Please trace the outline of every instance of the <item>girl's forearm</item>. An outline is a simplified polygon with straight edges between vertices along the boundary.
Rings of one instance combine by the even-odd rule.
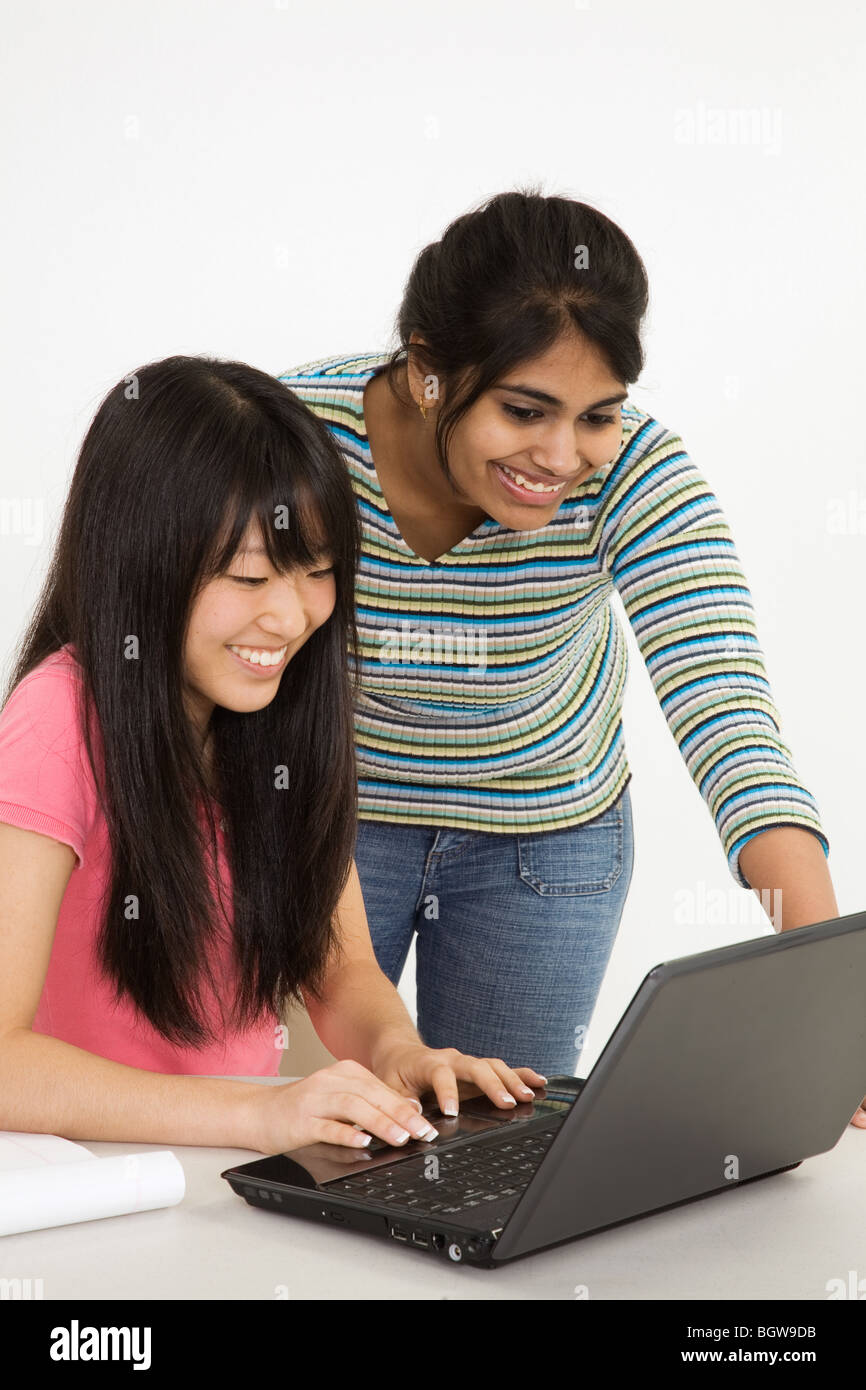
[[[253,1148],[255,1106],[261,1089],[254,1082],[152,1072],[109,1060],[53,1037],[17,1027],[0,1036],[0,1129],[56,1134],[69,1139]]]
[[[403,1040],[412,1045],[421,1041],[397,990],[377,966],[353,963],[329,978],[327,1001],[320,1003],[305,993],[305,1001],[310,1019],[321,1041],[338,1060],[350,1058],[375,1071],[375,1054],[387,1043]]]
[[[777,932],[831,919],[840,916],[826,858],[819,840],[809,831],[795,827],[776,827],[757,835],[744,846],[738,858],[742,872],[758,895]]]

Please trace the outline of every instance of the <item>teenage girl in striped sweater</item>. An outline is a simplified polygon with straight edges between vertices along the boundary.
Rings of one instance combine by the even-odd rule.
[[[420,253],[411,271],[397,318],[397,350],[321,359],[281,373],[281,379],[329,426],[346,460],[362,522],[355,738],[359,777],[358,869],[374,948],[384,971],[397,982],[416,933],[418,1027],[431,1046],[449,1040],[471,1052],[530,1057],[549,1074],[574,1071],[622,916],[633,860],[629,775],[620,722],[626,649],[610,599],[620,593],[672,733],[715,822],[733,879],[774,905],[773,924],[780,931],[838,916],[817,806],[793,767],[767,681],[747,585],[720,505],[678,437],[627,399],[644,361],[638,332],[649,300],[645,268],[629,238],[598,210],[566,198],[511,191],[464,215]]]

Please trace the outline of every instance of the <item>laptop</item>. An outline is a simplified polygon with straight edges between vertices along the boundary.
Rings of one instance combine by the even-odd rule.
[[[795,1168],[806,1158],[834,1148],[866,1093],[866,911],[670,960],[650,969],[588,1076],[553,1076],[531,1101],[504,1112],[482,1095],[461,1100],[458,1117],[443,1116],[434,1101],[424,1109],[440,1138],[393,1147],[375,1137],[364,1151],[320,1142],[229,1168],[220,1174],[249,1204],[400,1244],[421,1256],[491,1268],[600,1230]]]

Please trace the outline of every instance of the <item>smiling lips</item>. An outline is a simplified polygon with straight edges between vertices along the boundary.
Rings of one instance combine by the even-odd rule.
[[[228,650],[239,660],[251,670],[265,671],[272,672],[283,665],[288,648],[288,644],[276,650],[235,646],[227,643]]]
[[[572,480],[567,479],[554,484],[547,484],[529,479],[523,474],[499,462],[493,465],[502,484],[511,495],[523,495],[527,502],[543,501],[548,502],[562,493]]]

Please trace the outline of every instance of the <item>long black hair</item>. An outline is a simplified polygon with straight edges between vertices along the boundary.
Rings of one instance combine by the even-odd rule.
[[[411,357],[423,375],[433,375],[447,388],[435,416],[435,446],[440,466],[449,480],[448,443],[456,425],[476,401],[515,366],[547,351],[563,335],[576,333],[596,346],[616,379],[628,385],[638,379],[645,363],[639,330],[649,302],[648,277],[642,260],[628,236],[600,211],[580,201],[530,188],[497,194],[452,221],[438,241],[430,243],[418,254],[406,283],[396,322],[397,347],[384,366],[392,392],[400,400],[397,370]],[[412,332],[424,338],[424,344],[409,342]]]
[[[102,968],[156,1030],[171,1041],[198,1048],[223,1036],[228,1019],[215,1026],[202,1004],[201,981],[206,973],[221,1007],[226,983],[214,980],[205,955],[207,944],[224,932],[211,888],[212,880],[229,926],[218,878],[206,865],[217,861],[211,789],[222,807],[233,887],[233,940],[239,980],[231,1022],[240,1029],[300,998],[301,984],[320,999],[326,966],[340,947],[335,908],[350,871],[356,831],[357,796],[349,648],[358,649],[353,590],[361,545],[357,511],[345,462],[325,425],[280,381],[241,362],[176,355],[138,368],[107,392],[81,446],[48,576],[17,657],[3,703],[24,676],[69,642],[80,666],[79,707],[86,748],[110,834],[112,870],[102,907],[97,949]],[[335,570],[336,607],[286,665],[273,700],[259,711],[240,713],[216,704],[211,717],[213,783],[208,784],[200,743],[184,709],[184,648],[191,607],[201,586],[227,569],[252,519],[257,520],[269,559],[278,572],[315,565],[326,544]],[[137,640],[138,659],[128,659],[130,635]],[[130,895],[138,900],[137,916],[128,917]]]

